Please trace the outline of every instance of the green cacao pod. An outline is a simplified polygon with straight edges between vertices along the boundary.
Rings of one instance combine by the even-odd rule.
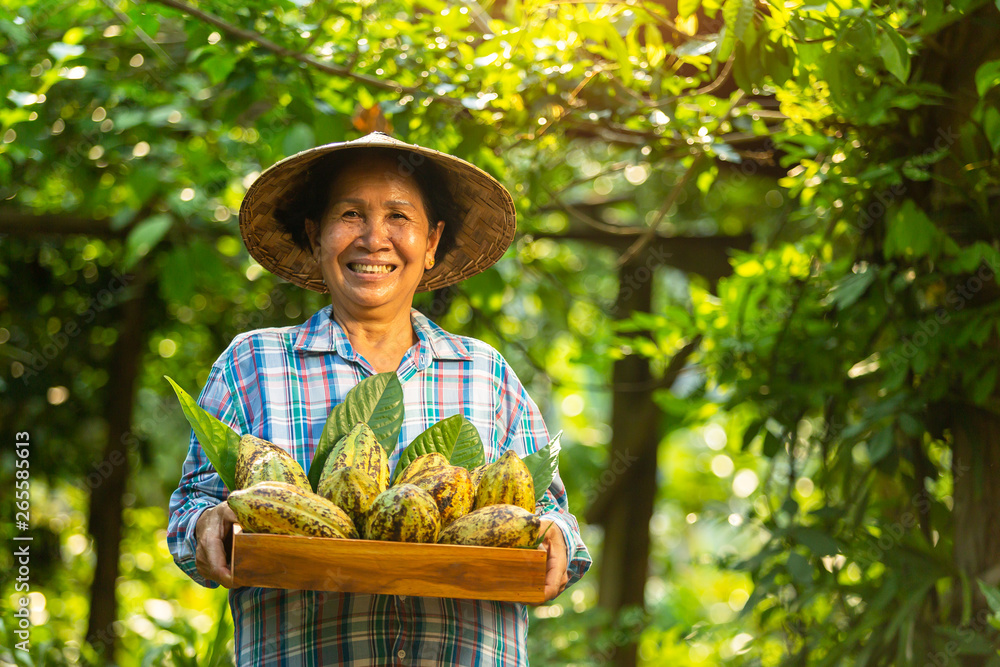
[[[405,484],[392,487],[379,495],[373,503],[368,514],[365,532],[366,539],[388,541],[430,543],[436,542],[440,527],[440,516],[435,502],[427,492],[411,484]]]
[[[376,482],[366,472],[354,467],[346,467],[334,471],[328,475],[322,477],[316,493],[342,509],[348,514],[357,526],[363,526],[368,511],[379,492]]]
[[[442,530],[455,520],[471,511],[475,496],[469,472],[462,467],[449,465],[440,467],[426,469],[411,483],[427,492],[435,502],[440,513]]]
[[[289,535],[299,535],[338,538],[357,538],[358,533],[350,517],[340,508],[318,495],[294,485],[282,482],[265,481],[232,493],[228,496],[228,502],[242,527],[249,532]]]
[[[505,504],[516,505],[533,514],[535,507],[535,493],[533,479],[529,470],[513,450],[508,450],[495,462],[490,464],[482,476],[476,492],[475,509],[493,505]]]
[[[308,491],[312,490],[305,471],[291,455],[277,445],[251,435],[243,435],[239,441],[235,477],[237,489],[244,489],[264,481],[275,481],[289,483]]]
[[[399,485],[411,483],[414,480],[428,470],[442,467],[450,465],[448,461],[441,453],[433,452],[416,457],[399,475],[393,485]]]
[[[389,483],[389,467],[386,453],[369,426],[363,422],[358,422],[353,429],[336,443],[324,466],[320,479],[338,469],[349,467],[355,467],[369,475],[375,482],[380,492],[385,490]]]
[[[453,544],[494,547],[532,547],[537,540],[540,528],[540,518],[518,506],[507,504],[494,504],[473,511],[457,519],[440,533],[438,542],[444,544]]]

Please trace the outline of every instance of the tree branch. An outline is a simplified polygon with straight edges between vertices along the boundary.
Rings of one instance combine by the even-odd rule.
[[[8,234],[13,236],[26,237],[45,235],[84,235],[105,238],[122,238],[128,233],[128,225],[118,229],[112,228],[111,218],[86,218],[64,213],[50,214],[34,214],[0,209],[0,234]]]
[[[152,0],[157,3],[170,7],[190,16],[215,26],[231,36],[241,40],[253,42],[277,55],[293,59],[331,75],[350,78],[375,88],[422,97],[428,97],[442,102],[451,106],[465,108],[458,99],[428,94],[425,90],[354,72],[346,67],[320,61],[308,55],[299,53],[275,43],[252,31],[237,27],[216,16],[190,6],[179,0]]]

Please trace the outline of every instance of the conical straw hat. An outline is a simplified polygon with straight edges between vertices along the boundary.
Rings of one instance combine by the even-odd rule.
[[[327,292],[319,267],[310,253],[297,245],[275,218],[275,212],[294,204],[306,179],[306,171],[318,160],[337,151],[358,151],[371,148],[390,148],[407,151],[413,159],[400,158],[400,169],[407,174],[418,169],[425,159],[433,160],[442,172],[459,217],[454,246],[432,269],[426,271],[417,289],[421,291],[433,290],[457,283],[490,267],[502,256],[512,241],[516,227],[515,209],[511,195],[500,183],[484,171],[462,159],[437,151],[400,141],[380,132],[375,132],[356,140],[329,144],[304,151],[277,162],[262,173],[250,187],[242,202],[239,219],[243,239],[251,255],[267,270],[299,286],[318,292]]]

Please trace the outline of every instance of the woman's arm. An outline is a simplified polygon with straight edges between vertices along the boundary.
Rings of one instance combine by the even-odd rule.
[[[169,504],[168,545],[175,562],[188,576],[201,585],[212,588],[230,583],[231,577],[226,561],[227,545],[225,539],[231,532],[231,527],[235,518],[225,502],[227,494],[224,484],[210,462],[193,432],[178,487],[172,495]],[[225,355],[214,365],[198,401],[203,408],[237,431],[241,430],[232,400],[232,396],[224,377],[222,362]]]
[[[512,417],[502,449],[513,448],[521,456],[533,453],[549,443],[549,435],[540,411],[510,367],[503,361],[501,383],[503,411]],[[550,531],[558,528],[561,532],[566,553],[566,587],[571,586],[582,577],[592,564],[592,559],[582,539],[577,519],[569,510],[565,487],[557,470],[544,496],[537,502],[536,513],[543,521],[550,521],[555,524]],[[561,578],[561,573],[554,573],[550,550],[549,573],[547,580],[547,589]],[[552,549],[554,544],[549,536],[546,549]]]

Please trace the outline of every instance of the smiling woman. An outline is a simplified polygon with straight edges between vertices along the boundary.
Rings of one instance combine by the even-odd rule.
[[[388,458],[392,468],[412,439],[443,418],[461,414],[478,429],[488,463],[510,450],[522,458],[543,448],[550,439],[539,410],[500,353],[481,341],[448,333],[411,307],[415,292],[452,285],[493,265],[510,245],[515,228],[513,201],[505,188],[486,173],[463,160],[375,133],[359,140],[323,146],[293,156],[267,169],[249,189],[240,212],[241,231],[250,253],[263,267],[301,287],[330,294],[330,304],[300,326],[256,330],[238,336],[215,364],[198,403],[233,429],[278,444],[308,470],[329,413],[363,377],[394,370],[402,386],[405,416],[399,438]],[[525,665],[528,615],[524,605],[504,602],[247,588],[230,592],[238,665],[300,664],[374,665],[379,664]],[[203,586],[233,585],[224,545],[235,518],[226,501],[226,490],[193,434],[179,487],[172,496],[169,541],[176,563]],[[557,472],[537,507],[547,555],[546,595],[550,600],[588,571],[591,561]]]

